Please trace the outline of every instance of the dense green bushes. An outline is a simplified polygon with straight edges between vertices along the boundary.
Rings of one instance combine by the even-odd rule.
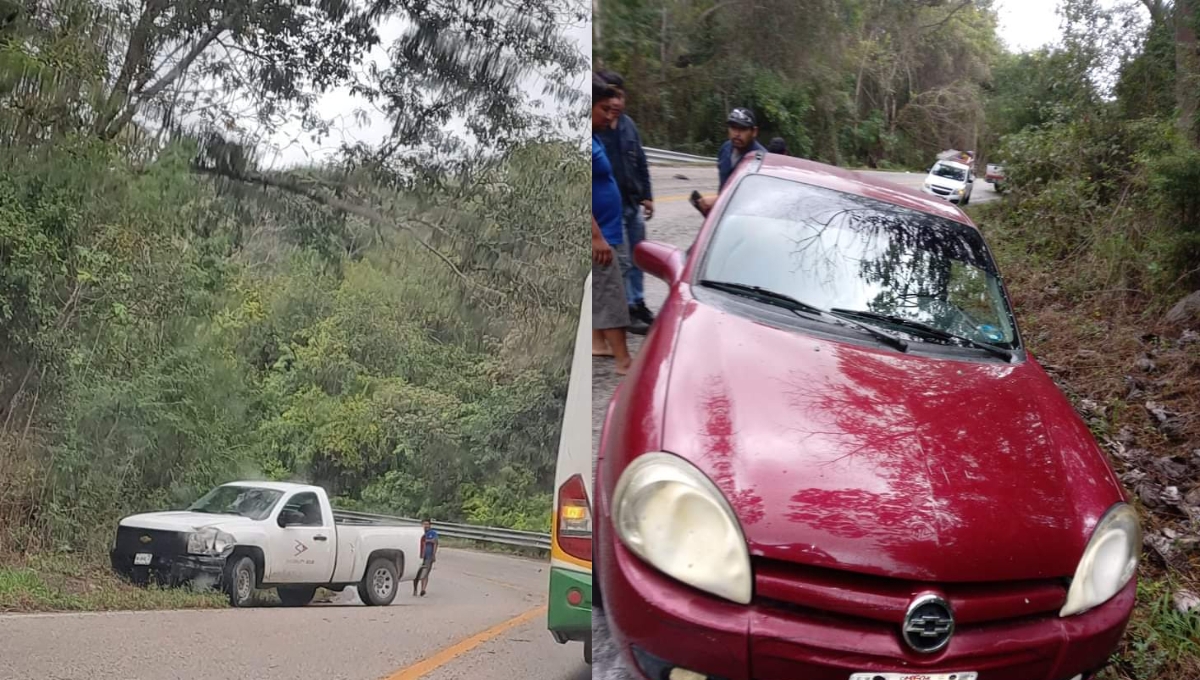
[[[1121,120],[1110,107],[1088,117],[1024,130],[1005,137],[1002,150],[1011,195],[999,214],[1012,234],[1020,237],[1038,257],[1067,261],[1079,268],[1063,285],[1077,291],[1134,292],[1171,301],[1170,296],[1200,284],[1195,268],[1200,256],[1200,153],[1180,139],[1172,120]]]

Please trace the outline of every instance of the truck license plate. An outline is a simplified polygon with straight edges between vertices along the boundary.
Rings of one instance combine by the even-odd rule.
[[[977,680],[978,672],[934,673],[881,673],[867,672],[865,673],[856,673],[850,676],[850,680]]]
[[[151,562],[152,554],[148,553],[139,553],[135,555],[134,562],[135,565],[149,565]]]

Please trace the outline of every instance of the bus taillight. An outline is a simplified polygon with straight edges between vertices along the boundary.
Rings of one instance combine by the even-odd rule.
[[[582,476],[577,474],[569,478],[559,489],[557,540],[563,551],[572,556],[590,562],[592,558],[592,524],[589,501]]]

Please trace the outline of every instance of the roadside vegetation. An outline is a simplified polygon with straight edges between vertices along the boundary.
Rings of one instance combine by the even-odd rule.
[[[588,255],[578,224],[585,223],[589,170],[576,131],[588,108],[574,84],[587,62],[562,31],[588,9],[545,0],[510,3],[316,3],[307,9],[290,2],[117,3],[82,0],[0,4],[0,361],[0,610],[213,606],[210,596],[127,588],[108,577],[105,561],[118,518],[132,512],[183,507],[216,484],[247,477],[323,484],[341,507],[547,531],[559,423]],[[315,98],[338,88],[362,93],[392,128],[379,145],[335,140],[343,121],[322,120]],[[271,164],[268,142],[284,134],[333,151],[320,160],[289,168]],[[531,107],[527,80],[539,73],[552,109]],[[363,65],[372,48],[387,50],[391,65],[372,70]],[[455,120],[462,132],[449,137],[439,130]]]
[[[223,608],[228,606],[227,598],[216,592],[196,592],[186,588],[167,589],[156,587],[139,587],[124,582],[105,569],[102,563],[75,556],[38,555],[0,565],[0,613],[173,609],[188,608]]]
[[[734,3],[649,0],[607,4],[599,25],[599,61],[625,74],[631,94],[629,110],[650,145],[712,155],[724,140],[723,117],[731,106],[751,105],[761,117],[760,139],[783,136],[792,154],[841,165],[924,170],[943,148],[975,149],[981,163],[1003,163],[1008,179],[1004,201],[969,208],[996,252],[1029,346],[1090,425],[1142,514],[1145,538],[1138,606],[1108,679],[1200,678],[1200,334],[1200,59],[1196,39],[1200,13],[1194,0],[1145,0],[1115,3],[1084,0],[1058,2],[1064,37],[1058,44],[1020,55],[1006,51],[997,37],[993,2],[945,0]]]

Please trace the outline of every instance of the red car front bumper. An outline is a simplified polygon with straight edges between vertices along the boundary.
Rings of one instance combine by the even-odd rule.
[[[901,642],[899,625],[796,609],[787,610],[754,602],[744,606],[702,593],[668,578],[614,542],[605,512],[599,571],[608,623],[628,665],[649,680],[664,680],[671,666],[726,680],[847,680],[853,672],[949,673],[976,670],[980,680],[1068,680],[1082,673],[1086,677],[1103,666],[1121,639],[1135,602],[1136,580],[1107,603],[1082,615],[1061,619],[1054,615],[959,627],[946,649],[927,656],[912,652]]]

